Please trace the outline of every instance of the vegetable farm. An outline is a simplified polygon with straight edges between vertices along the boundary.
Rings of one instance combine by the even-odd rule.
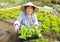
[[[5,4],[0,3],[0,4],[2,4],[0,8],[0,31],[2,28],[4,30],[6,29],[6,31],[5,32],[7,32],[7,34],[9,34],[9,33],[13,35],[9,35],[9,36],[12,36],[9,38],[9,40],[6,41],[6,42],[16,42],[16,41],[19,38],[23,39],[25,41],[25,40],[29,40],[29,42],[60,42],[60,3],[59,3],[59,0],[57,1],[57,0],[55,0],[55,3],[52,1],[52,3],[51,3],[51,0],[47,0],[47,1],[45,0],[45,3],[44,0],[41,1],[40,0],[38,0],[39,2],[36,4],[37,1],[34,0],[31,0],[31,2],[37,5],[40,7],[41,6],[43,7],[43,6],[48,6],[54,9],[53,10],[50,10],[51,9],[39,8],[39,11],[34,13],[36,15],[39,23],[39,27],[37,28],[34,27],[34,26],[31,26],[31,27],[25,27],[23,24],[20,30],[18,31],[18,38],[17,38],[17,35],[16,35],[13,33],[14,27],[13,27],[13,24],[15,20],[17,20],[18,17],[23,12],[19,9],[20,5],[24,4],[30,0],[23,0],[21,1],[19,0],[19,2],[17,0],[13,0],[14,1],[10,0],[10,2],[5,0]],[[19,7],[16,7],[16,8],[12,8],[12,7],[19,6]],[[0,0],[0,2],[3,2],[4,3],[4,1]],[[10,7],[11,9],[5,9]],[[0,41],[0,42],[5,42],[5,41]],[[59,4],[57,4],[58,2]],[[32,39],[31,37],[33,37]],[[8,3],[10,3],[8,4]],[[5,5],[6,4],[6,6]],[[10,22],[12,22],[10,23]],[[47,1],[48,1],[48,2]],[[57,2],[56,2],[57,1]],[[21,3],[20,3],[21,2]],[[47,3],[46,3],[47,2]],[[49,3],[49,4],[48,4]],[[8,35],[7,35],[8,36]],[[35,37],[35,38],[34,38]],[[4,38],[5,39],[5,38]],[[31,39],[31,40],[30,40]]]
[[[49,33],[55,34],[55,35],[60,35],[60,18],[58,16],[55,16],[51,12],[50,10],[46,10],[46,9],[40,9],[41,10],[35,13],[36,16],[37,16],[38,20],[39,21],[40,25],[37,30],[36,29],[35,30],[33,26],[27,29],[26,29],[26,27],[22,26],[21,29],[18,33],[20,35],[19,38],[23,38],[26,39],[26,37],[31,37],[33,35],[32,32],[34,32],[34,34],[39,36],[40,33],[41,33],[42,37],[39,37],[39,39],[36,39],[36,40],[31,40],[30,42],[38,42],[41,41],[41,42],[49,42],[49,39],[46,39],[44,37],[43,34],[45,34],[46,32],[49,32]],[[15,19],[16,20],[18,18],[19,15],[22,11],[19,10],[20,9],[0,10],[0,20],[4,21],[4,20],[8,20],[8,19]],[[26,35],[26,32],[28,35]],[[58,41],[58,40],[55,40],[55,41]],[[24,31],[26,31],[24,32]],[[27,32],[27,31],[29,31]],[[28,32],[30,32],[28,33]],[[20,33],[21,32],[21,33]]]

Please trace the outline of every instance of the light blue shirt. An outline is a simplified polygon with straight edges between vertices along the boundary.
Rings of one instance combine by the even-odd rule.
[[[27,27],[31,26],[35,24],[38,24],[38,21],[36,16],[34,15],[36,14],[32,14],[31,17],[32,18],[28,18],[26,13],[24,12],[21,13],[23,14],[20,14],[17,20],[19,21],[20,25],[20,27],[23,25]]]

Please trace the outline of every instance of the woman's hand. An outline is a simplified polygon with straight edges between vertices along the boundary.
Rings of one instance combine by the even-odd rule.
[[[18,20],[17,19],[14,23],[14,33],[18,33],[17,32],[19,29],[20,24]]]
[[[19,29],[15,28],[14,31],[14,33],[17,33],[17,30]]]
[[[19,26],[17,24],[14,29],[14,33],[17,33],[18,29],[19,31]]]
[[[34,27],[37,28],[40,26],[36,24],[35,23]]]

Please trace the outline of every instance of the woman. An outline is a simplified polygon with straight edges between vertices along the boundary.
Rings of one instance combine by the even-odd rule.
[[[17,29],[18,31],[21,27],[23,25],[27,27],[34,25],[36,29],[38,26],[38,22],[37,18],[34,13],[35,12],[39,10],[37,6],[34,5],[30,2],[28,3],[27,4],[20,7],[21,10],[23,11],[22,14],[21,13],[16,21],[15,20],[14,27],[15,27],[14,32],[17,33]]]

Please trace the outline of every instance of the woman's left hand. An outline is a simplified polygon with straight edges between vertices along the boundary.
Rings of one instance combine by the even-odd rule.
[[[36,24],[33,26],[36,28],[40,27]]]

